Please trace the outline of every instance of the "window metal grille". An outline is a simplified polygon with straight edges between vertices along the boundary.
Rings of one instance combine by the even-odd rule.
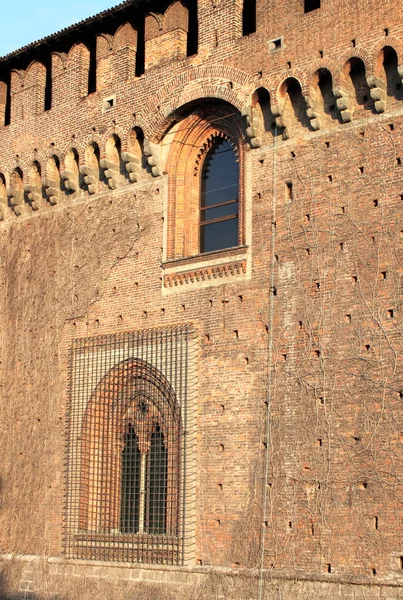
[[[191,351],[192,329],[185,325],[174,328],[150,330],[75,340],[71,351],[70,372],[70,398],[68,414],[67,486],[65,553],[71,558],[129,562],[134,563],[183,564],[190,532],[192,480],[194,469],[186,451],[194,438],[194,369],[195,352]]]

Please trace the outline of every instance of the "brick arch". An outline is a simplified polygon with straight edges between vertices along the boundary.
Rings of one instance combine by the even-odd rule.
[[[149,420],[157,419],[163,433],[168,453],[168,489],[176,491],[169,499],[170,505],[166,514],[170,516],[167,525],[167,533],[174,535],[178,533],[180,454],[181,411],[175,393],[166,377],[155,367],[142,359],[130,358],[119,363],[109,371],[97,385],[89,401],[83,418],[82,429],[82,439],[79,524],[81,530],[99,532],[115,531],[119,529],[120,511],[120,483],[122,439],[126,426],[128,412],[137,410],[144,393],[153,397],[149,402],[152,407]],[[104,498],[101,511],[100,495]]]
[[[334,85],[339,85],[343,86],[348,78],[347,67],[349,61],[354,58],[362,60],[364,64],[367,81],[369,76],[374,74],[374,65],[371,54],[368,50],[358,47],[354,48],[350,48],[348,51],[341,55],[338,61],[339,66],[338,70],[334,75]]]
[[[93,135],[92,141],[96,141],[99,146],[101,151],[101,155],[104,156],[107,143],[109,139],[115,136],[119,139],[123,148],[124,143],[123,141],[128,134],[127,129],[114,124],[107,127],[103,133],[97,133]]]
[[[199,210],[200,184],[198,174],[198,167],[202,161],[206,148],[213,138],[223,136],[228,138],[233,144],[238,154],[240,170],[239,227],[239,246],[245,242],[244,221],[244,164],[247,139],[241,114],[234,106],[224,102],[220,103],[213,103],[205,102],[180,123],[170,149],[166,167],[168,175],[168,235],[167,254],[169,259],[199,254]]]
[[[178,109],[188,103],[198,100],[202,101],[208,98],[214,98],[227,102],[236,107],[241,113],[255,87],[255,80],[253,76],[232,67],[201,66],[193,69],[189,74],[188,83],[184,83],[183,75],[176,76],[166,83],[138,115],[138,124],[143,130],[146,137],[152,142],[159,143],[166,131],[176,118],[175,114]]]
[[[332,78],[332,82],[334,83],[335,75],[338,71],[338,67],[336,63],[331,59],[327,58],[318,59],[313,63],[311,65],[307,80],[308,95],[314,93],[317,87],[317,82],[318,74],[321,69],[324,69],[330,72]]]
[[[265,86],[269,91],[272,102],[272,109],[274,115],[282,115],[282,106],[280,90],[287,79],[296,79],[301,87],[302,95],[306,96],[309,90],[308,80],[304,71],[300,69],[289,69],[277,73],[275,77],[271,79],[269,84]]]
[[[374,72],[375,76],[381,79],[384,79],[383,62],[383,49],[387,47],[391,47],[395,50],[398,57],[398,63],[402,64],[403,58],[403,42],[400,40],[392,36],[388,36],[387,38],[384,38],[373,45],[371,49],[372,59],[374,66]]]
[[[84,144],[69,144],[65,149],[60,158],[60,163],[62,168],[65,168],[66,164],[66,157],[70,158],[70,154],[74,155],[78,166],[80,163],[80,157],[85,146]],[[54,152],[51,153],[54,154]]]

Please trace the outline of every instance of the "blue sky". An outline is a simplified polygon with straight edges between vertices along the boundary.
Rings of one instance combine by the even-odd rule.
[[[19,0],[12,2],[5,0],[0,0],[0,5],[7,4],[7,8],[3,7],[1,20],[0,53],[1,57],[28,44],[105,10],[119,4],[122,0],[69,0],[63,3],[58,0]]]

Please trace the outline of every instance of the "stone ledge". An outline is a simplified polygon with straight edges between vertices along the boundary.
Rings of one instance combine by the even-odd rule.
[[[262,576],[262,572],[256,568],[238,568],[216,565],[185,565],[181,566],[144,564],[136,564],[123,562],[103,561],[95,561],[54,557],[14,555],[0,555],[0,560],[20,560],[24,561],[28,558],[33,561],[42,560],[50,564],[61,566],[60,575],[67,566],[76,566],[76,574],[82,567],[88,577],[87,567],[91,570],[96,578],[106,573],[105,568],[113,569],[117,571],[122,569],[129,570],[132,574],[130,578],[135,580],[144,578],[141,573],[152,571],[163,573],[180,573],[200,576],[213,574],[251,579],[255,579]],[[298,582],[314,582],[330,584],[379,587],[393,587],[403,589],[403,576],[393,572],[385,577],[370,577],[365,575],[347,574],[333,574],[309,572],[298,570],[287,570],[263,569],[263,576],[264,580],[272,580]],[[133,573],[139,573],[139,577]]]
[[[246,274],[246,260],[241,260],[241,261],[226,263],[218,265],[214,265],[207,267],[202,267],[187,271],[183,271],[164,275],[163,283],[165,287],[169,287],[180,286],[186,284],[203,281],[207,281],[235,275]]]

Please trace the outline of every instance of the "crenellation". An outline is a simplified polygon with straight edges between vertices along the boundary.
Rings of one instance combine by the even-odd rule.
[[[6,109],[7,97],[7,85],[4,81],[0,81],[0,127],[4,126],[5,124]]]
[[[87,47],[83,43],[78,43],[73,46],[68,53],[52,53],[52,100],[53,106],[63,106],[67,104],[75,106],[83,98],[88,95],[88,83],[90,60],[90,53]]]
[[[96,42],[96,70],[97,90],[111,89],[118,82],[122,82],[134,77],[136,70],[136,64],[138,33],[130,23],[124,23],[116,32],[114,36],[107,34],[98,35]]]
[[[179,0],[175,0],[167,9],[164,14],[161,14],[152,12],[147,15],[145,21],[145,70],[165,64],[174,60],[180,60],[186,57],[187,53],[187,37],[189,29],[189,12],[186,6]]]

